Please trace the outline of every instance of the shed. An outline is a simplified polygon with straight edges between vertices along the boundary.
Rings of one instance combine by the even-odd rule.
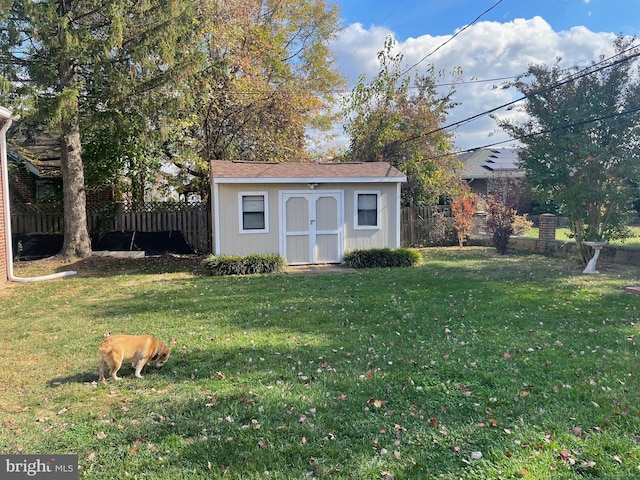
[[[398,248],[400,244],[400,217],[401,183],[406,181],[406,176],[388,163],[380,162],[346,163],[272,163],[211,161],[213,252],[217,255],[279,254],[291,265],[340,263],[346,251],[375,248]]]

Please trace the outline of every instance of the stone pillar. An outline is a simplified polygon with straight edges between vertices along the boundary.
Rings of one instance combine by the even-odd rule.
[[[548,214],[541,214],[539,217],[539,244],[542,251],[546,250],[547,246],[550,241],[554,241],[556,237],[557,219],[556,215],[546,213]]]

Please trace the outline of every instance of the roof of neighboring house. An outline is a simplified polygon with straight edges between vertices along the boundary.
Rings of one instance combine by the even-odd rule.
[[[462,153],[458,156],[459,160],[464,164],[463,178],[467,180],[494,178],[524,178],[524,171],[519,168],[518,163],[518,156],[517,149],[479,149],[469,152]]]
[[[371,182],[406,182],[406,175],[386,162],[341,163],[274,163],[215,161],[211,162],[211,177],[215,183],[302,183]]]
[[[26,136],[16,128],[11,130],[11,140],[7,149],[8,156],[14,161],[18,163],[24,163],[26,167],[30,172],[39,177],[56,178],[61,177],[60,138],[40,132],[34,135]]]

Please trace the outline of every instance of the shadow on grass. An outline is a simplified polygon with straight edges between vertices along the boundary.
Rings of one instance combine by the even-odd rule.
[[[64,262],[56,256],[38,260],[18,262],[13,265],[17,276],[26,277],[34,277],[39,275],[69,271],[77,271],[77,277],[83,278],[92,277],[100,278],[120,275],[174,273],[184,272],[199,275],[203,273],[200,268],[200,264],[204,256],[200,255],[188,255],[167,254],[155,256],[148,256],[141,258],[121,258],[94,256],[72,262]]]
[[[150,380],[163,381],[169,378],[173,375],[169,364],[160,368],[156,368],[152,365],[148,365],[144,367],[141,373],[143,378],[139,379],[134,376],[135,370],[130,364],[123,364],[118,372],[118,376],[121,377],[121,381],[112,380],[109,376],[107,379],[108,385],[119,385],[122,381],[126,384],[128,380],[137,381],[141,381]],[[56,388],[71,384],[85,384],[98,382],[98,368],[93,370],[81,372],[62,377],[57,377],[52,379],[47,382],[48,388]]]
[[[47,386],[51,388],[57,388],[69,384],[84,384],[93,382],[97,380],[97,371],[93,371],[87,372],[86,371],[63,377],[57,377],[52,379],[47,382]]]

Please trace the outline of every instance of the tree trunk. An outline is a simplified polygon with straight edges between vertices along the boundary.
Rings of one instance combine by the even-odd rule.
[[[85,258],[91,255],[91,242],[88,232],[86,212],[86,194],[83,165],[81,154],[81,140],[79,122],[79,109],[77,95],[71,95],[62,106],[63,110],[61,128],[62,132],[61,141],[61,168],[63,187],[64,239],[62,249],[59,255],[66,259]],[[70,63],[59,65],[60,88],[63,92],[67,89],[75,89],[77,85],[77,78],[74,65]]]
[[[64,238],[61,256],[67,259],[87,257],[91,255],[91,244],[88,232],[86,212],[86,195],[83,166],[81,154],[80,131],[77,116],[72,120],[64,122],[61,143],[61,166],[63,185],[64,227]]]

